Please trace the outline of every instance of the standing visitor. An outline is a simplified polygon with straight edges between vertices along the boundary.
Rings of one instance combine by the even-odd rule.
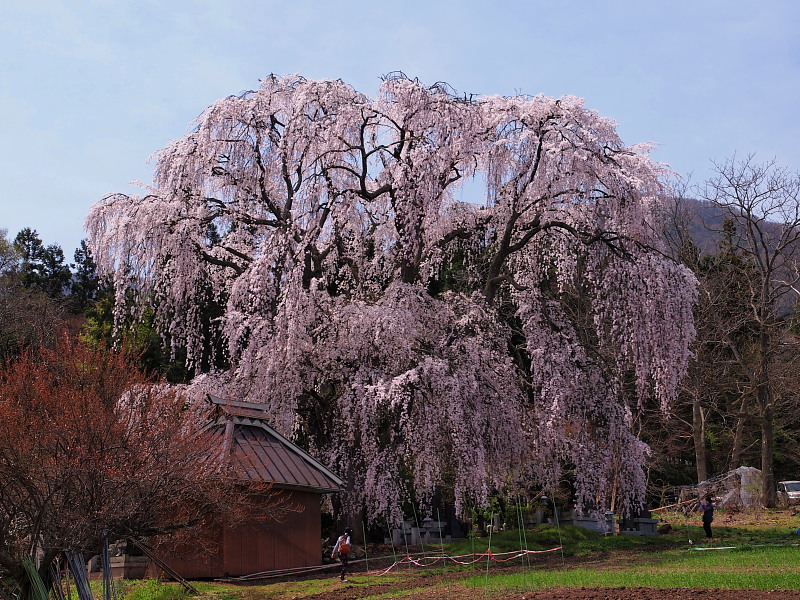
[[[713,521],[713,517],[714,507],[711,494],[709,492],[700,502],[699,508],[702,512],[702,518],[703,528],[706,534],[706,538],[712,538],[712,533],[711,524]]]
[[[342,564],[340,577],[342,582],[347,582],[346,574],[350,552],[351,552],[351,541],[352,529],[348,526],[344,531],[344,535],[339,536],[330,558],[335,558],[337,555]]]

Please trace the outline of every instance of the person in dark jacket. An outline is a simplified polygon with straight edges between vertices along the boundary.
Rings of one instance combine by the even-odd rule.
[[[342,564],[340,577],[342,582],[347,582],[346,575],[351,548],[351,541],[352,529],[348,527],[344,529],[344,534],[339,536],[330,558],[338,557]]]
[[[713,521],[714,506],[711,494],[707,494],[700,502],[699,506],[699,510],[702,511],[702,524],[707,538],[712,538],[712,533],[711,524]]]

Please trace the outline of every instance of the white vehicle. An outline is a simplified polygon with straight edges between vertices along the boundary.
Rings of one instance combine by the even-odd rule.
[[[787,505],[800,504],[800,481],[783,481],[778,483],[777,492],[777,500],[780,505]]]

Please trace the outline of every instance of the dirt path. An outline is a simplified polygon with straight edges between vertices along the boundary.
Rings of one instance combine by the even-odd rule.
[[[800,592],[771,591],[684,589],[614,588],[596,589],[576,589],[544,591],[508,596],[504,600],[572,600],[744,600],[795,600],[800,599]]]
[[[525,592],[499,596],[486,596],[487,600],[800,600],[800,591],[781,591],[685,589],[617,588],[570,588]],[[388,597],[397,591],[388,585],[382,591],[381,586],[370,585],[361,589],[356,585],[344,584],[341,588],[332,592],[307,597],[306,600],[341,600],[367,597],[378,598],[382,593],[386,593]],[[432,588],[423,592],[401,596],[409,600],[483,600],[483,594],[463,588],[448,589]]]

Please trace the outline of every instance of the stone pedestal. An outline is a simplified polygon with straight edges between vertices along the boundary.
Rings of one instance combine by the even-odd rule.
[[[614,528],[613,513],[608,512],[603,515],[595,516],[582,515],[573,510],[561,514],[559,523],[563,525],[573,525],[606,534],[614,534]],[[555,522],[552,518],[550,522]]]
[[[620,521],[620,534],[629,535],[655,536],[659,534],[657,530],[658,524],[658,520],[649,518],[634,518],[630,520]]]

